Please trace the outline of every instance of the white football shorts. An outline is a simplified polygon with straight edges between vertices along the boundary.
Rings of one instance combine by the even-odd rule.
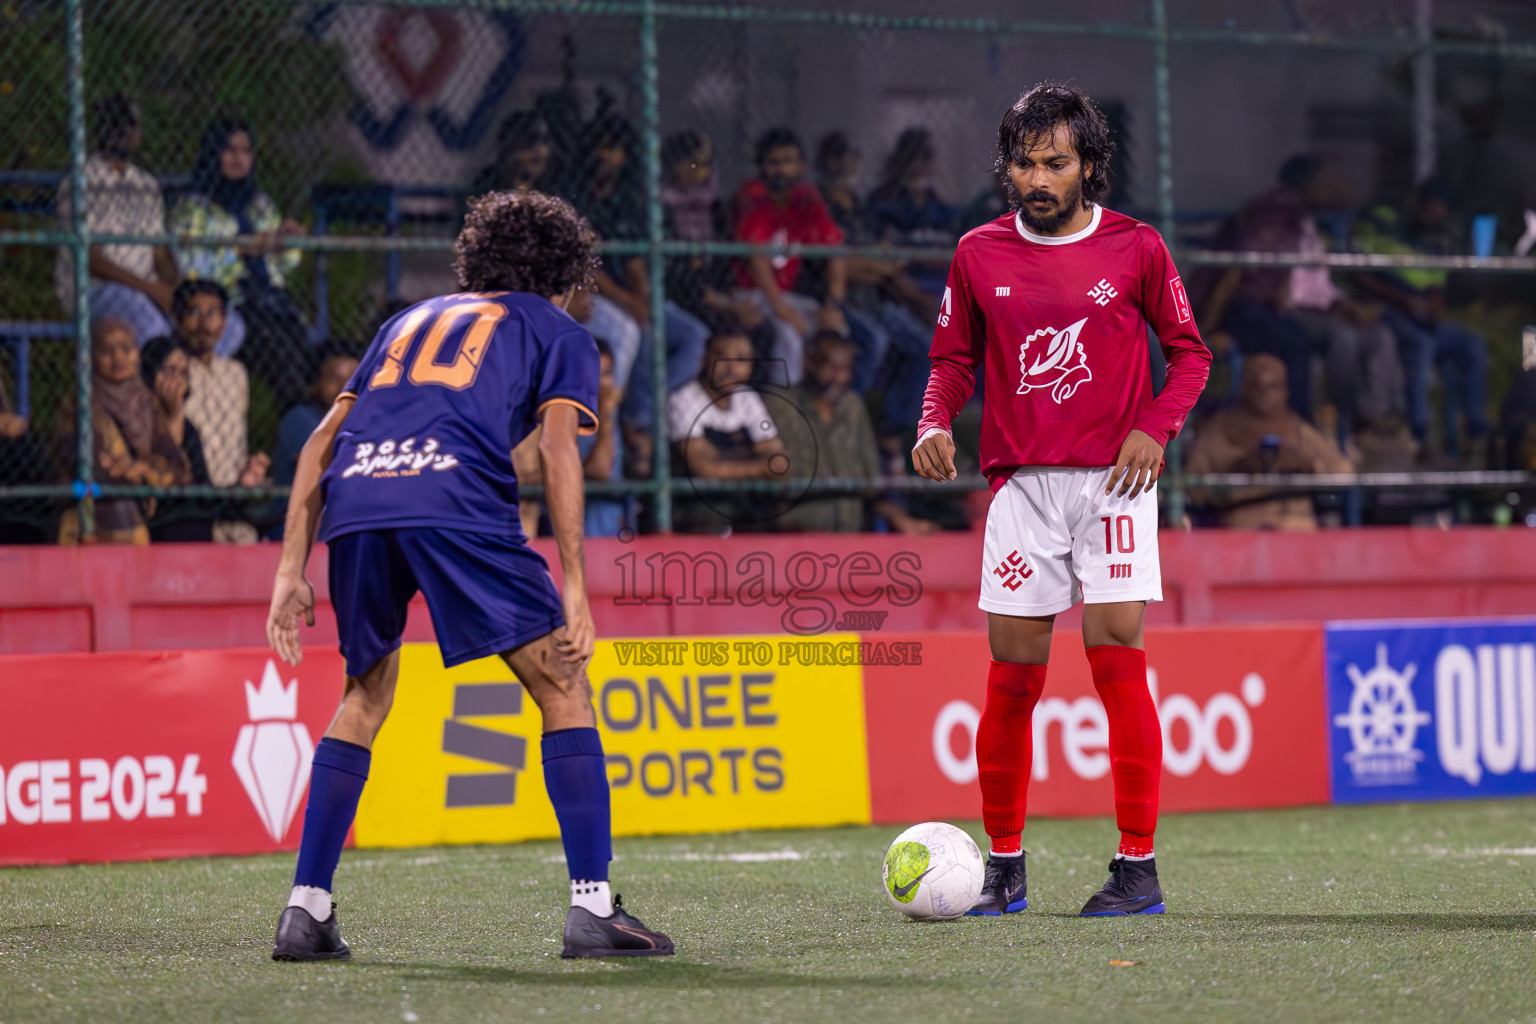
[[[993,496],[986,523],[979,607],[987,612],[1018,616],[1046,616],[1065,611],[1080,600],[1091,604],[1162,600],[1155,485],[1134,498],[1103,494],[1112,468],[1026,467],[1019,469]]]

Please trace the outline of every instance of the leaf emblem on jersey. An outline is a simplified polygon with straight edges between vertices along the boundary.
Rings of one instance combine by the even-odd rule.
[[[1025,394],[1038,389],[1049,389],[1052,399],[1058,404],[1071,397],[1080,386],[1093,378],[1079,336],[1089,318],[1085,317],[1062,330],[1046,327],[1031,333],[1021,345],[1019,359],[1021,381],[1017,393]]]

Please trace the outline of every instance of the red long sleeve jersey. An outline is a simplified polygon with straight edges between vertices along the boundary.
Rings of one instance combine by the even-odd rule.
[[[1161,236],[1147,224],[1095,206],[1090,226],[1072,236],[1046,237],[1028,232],[1014,213],[965,234],[953,259],[930,354],[932,365],[917,437],[934,427],[946,429],[974,392],[976,367],[985,365],[983,420],[980,438],[981,467],[995,490],[1020,466],[1104,467],[1113,465],[1130,430],[1140,429],[1164,445],[1178,433],[1206,383],[1211,357],[1199,335],[1182,284]],[[1165,387],[1155,399],[1152,394],[1147,323],[1157,334],[1168,362]]]

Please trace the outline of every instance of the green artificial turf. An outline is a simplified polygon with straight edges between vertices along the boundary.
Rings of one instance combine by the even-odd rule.
[[[629,908],[676,939],[678,956],[660,961],[564,962],[558,956],[566,883],[557,843],[347,853],[338,877],[341,918],[356,959],[349,964],[279,965],[266,959],[293,863],[290,856],[0,871],[0,1021],[148,1021],[412,1022],[568,1019],[689,1022],[752,1020],[1263,1021],[1536,1020],[1536,801],[1497,802],[1191,815],[1165,818],[1159,833],[1160,871],[1170,913],[1160,918],[1079,920],[1074,912],[1103,879],[1115,832],[1105,820],[1037,821],[1028,828],[1030,910],[1004,918],[914,924],[893,911],[879,888],[884,848],[900,829],[879,827],[619,841],[613,877]]]

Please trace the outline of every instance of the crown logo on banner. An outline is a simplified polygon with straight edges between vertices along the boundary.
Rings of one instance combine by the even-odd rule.
[[[245,687],[249,719],[253,722],[272,720],[294,720],[297,716],[297,679],[293,680],[285,688],[273,660],[267,660],[262,676],[259,689],[248,680],[244,683]]]

